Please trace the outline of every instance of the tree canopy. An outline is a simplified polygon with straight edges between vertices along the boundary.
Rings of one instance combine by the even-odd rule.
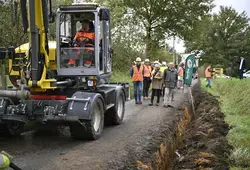
[[[185,44],[188,51],[203,51],[202,62],[206,63],[223,65],[225,69],[235,64],[235,62],[239,56],[247,57],[250,52],[250,32],[249,19],[245,12],[239,13],[231,7],[225,7],[221,6],[219,14],[214,14],[210,16],[207,16],[197,23],[192,32],[186,38]]]
[[[199,18],[207,14],[213,6],[212,4],[212,0],[124,0],[124,5],[127,9],[131,9],[133,16],[133,18],[137,20],[142,25],[141,30],[146,33],[143,38],[146,45],[146,57],[153,55],[154,47],[158,48],[158,45],[160,41],[165,39],[168,36],[175,35],[180,36],[184,36],[187,30],[192,28],[194,24],[198,21]]]

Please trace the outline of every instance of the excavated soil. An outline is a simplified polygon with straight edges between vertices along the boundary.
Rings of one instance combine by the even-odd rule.
[[[229,126],[224,120],[224,114],[220,110],[219,106],[219,102],[212,96],[211,96],[206,93],[201,91],[199,87],[193,90],[196,111],[193,115],[193,119],[191,123],[187,126],[183,137],[183,141],[176,153],[177,155],[174,161],[173,169],[177,170],[198,169],[229,170],[228,157],[232,148],[228,143],[226,136],[229,130]]]

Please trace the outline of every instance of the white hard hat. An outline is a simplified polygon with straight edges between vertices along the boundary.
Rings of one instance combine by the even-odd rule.
[[[167,64],[164,60],[162,63],[163,66],[166,66]]]
[[[136,60],[136,62],[141,62],[141,58],[139,57],[137,57]]]
[[[150,62],[150,60],[149,59],[145,59],[145,62]]]

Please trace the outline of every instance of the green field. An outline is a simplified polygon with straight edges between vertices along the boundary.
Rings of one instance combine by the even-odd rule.
[[[232,169],[236,170],[240,169],[244,169],[249,170],[250,168],[250,79],[238,80],[240,79],[221,79],[213,80],[211,89],[205,87],[206,81],[202,78],[201,83],[202,88],[213,95],[219,100],[222,112],[224,112],[226,116],[226,121],[230,124],[231,129],[227,137],[230,143],[234,148],[230,157],[232,164],[231,170]]]
[[[134,98],[134,91],[133,84],[131,78],[129,74],[129,70],[127,73],[121,72],[113,72],[111,78],[110,82],[114,82],[129,83],[130,85],[130,93],[131,99]]]

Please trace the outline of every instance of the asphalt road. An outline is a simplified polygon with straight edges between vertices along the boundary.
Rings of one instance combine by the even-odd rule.
[[[160,127],[165,117],[168,117],[166,124],[170,124],[173,123],[175,115],[175,111],[187,97],[179,91],[176,94],[175,100],[173,104],[176,108],[164,108],[161,106],[149,106],[149,101],[144,101],[142,105],[135,105],[133,100],[127,102],[124,121],[120,126],[105,127],[102,137],[95,141],[79,141],[72,139],[68,128],[59,128],[59,130],[54,132],[45,133],[28,132],[17,138],[10,139],[0,138],[0,150],[4,150],[10,153],[14,156],[16,164],[25,170],[57,170],[80,169],[84,170],[99,169],[109,169],[108,164],[113,161],[117,161],[121,160],[125,157],[129,157],[128,152],[129,148],[137,143],[143,137],[149,139],[152,137],[152,131],[157,131]]]

